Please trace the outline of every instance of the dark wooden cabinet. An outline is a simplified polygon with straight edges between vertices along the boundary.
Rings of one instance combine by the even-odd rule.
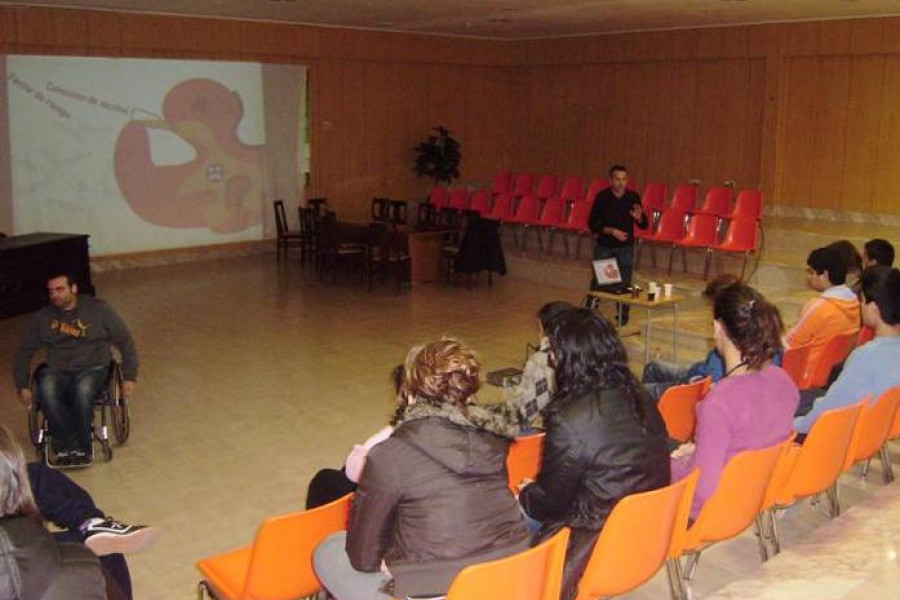
[[[46,280],[52,273],[65,272],[75,278],[80,292],[94,295],[95,290],[91,280],[89,257],[88,235],[48,233],[34,233],[0,239],[0,319],[36,310],[48,302]]]

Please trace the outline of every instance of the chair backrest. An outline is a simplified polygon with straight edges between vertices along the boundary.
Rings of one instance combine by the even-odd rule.
[[[520,173],[514,177],[514,182],[512,195],[518,197],[524,196],[533,193],[534,177],[534,173]]]
[[[887,439],[892,440],[900,438],[900,408],[898,408],[888,432]],[[896,388],[892,388],[891,391],[898,389]]]
[[[556,196],[547,200],[541,213],[540,224],[546,226],[557,226],[565,223],[565,204],[564,199],[560,196]]]
[[[510,194],[501,194],[496,197],[493,208],[489,216],[493,219],[500,220],[509,220],[513,215],[513,203],[514,197]]]
[[[695,469],[689,476],[669,486],[652,491],[626,496],[617,503],[607,519],[594,547],[580,582],[576,600],[589,600],[623,594],[639,586],[651,578],[665,562],[671,551],[673,536],[686,528],[690,505],[700,472]]]
[[[683,239],[685,235],[685,221],[686,213],[680,209],[670,208],[661,215],[656,232],[652,237],[661,240],[670,241],[674,241]]]
[[[609,181],[605,178],[595,178],[591,183],[585,196],[584,197],[589,203],[589,210],[598,194],[609,186]]]
[[[275,200],[273,203],[275,213],[276,225],[276,229],[278,236],[282,236],[288,229],[285,209],[283,200]]]
[[[430,226],[436,221],[436,215],[435,206],[429,202],[421,202],[417,205],[416,216],[416,224],[422,226]]]
[[[464,569],[456,576],[447,593],[446,600],[483,600],[487,598],[501,598],[511,600],[558,600],[561,592],[563,570],[570,531],[565,527],[544,542],[530,549],[503,559],[470,566]]]
[[[474,211],[484,216],[488,215],[491,211],[491,192],[485,189],[481,189],[474,192],[471,198],[470,206],[470,210]]]
[[[731,202],[733,194],[731,187],[713,187],[708,190],[701,208],[700,212],[711,214],[721,217],[727,217],[731,211]]]
[[[448,205],[449,191],[445,186],[440,185],[436,185],[433,189],[429,197],[429,203],[435,207],[435,210],[440,210]]]
[[[687,232],[683,241],[692,245],[705,246],[712,246],[717,242],[718,232],[719,217],[713,214],[701,213],[696,213],[690,217]]]
[[[837,479],[842,471],[850,448],[855,424],[864,402],[861,402],[850,406],[825,412],[815,421],[802,446],[794,446],[789,449],[790,463],[784,475],[784,480],[775,494],[775,503],[782,506],[792,504],[795,500],[821,493],[830,487]]]
[[[583,191],[583,181],[581,177],[573,176],[567,176],[564,181],[563,187],[559,195],[564,202],[573,201],[582,197]]]
[[[730,222],[723,241],[721,245],[729,249],[737,251],[742,251],[757,250],[758,246],[758,224],[756,220],[748,218],[741,217],[732,219]]]
[[[315,574],[312,563],[312,553],[322,540],[330,535],[346,528],[351,496],[349,494],[328,504],[310,510],[267,519],[261,524],[253,544],[241,598],[251,599],[264,598],[272,600],[298,598],[312,595],[321,591],[321,584]]]
[[[873,327],[868,326],[864,326],[860,329],[855,345],[857,347],[861,346],[875,338],[875,331]]]
[[[308,240],[313,240],[315,235],[316,213],[316,209],[311,207],[306,208],[302,207],[298,207],[298,213],[300,228],[300,233]]]
[[[314,214],[318,217],[323,215],[326,209],[327,205],[327,197],[313,197],[306,199],[307,207],[312,209]]]
[[[536,222],[539,218],[539,210],[540,198],[535,194],[530,194],[525,196],[520,200],[519,205],[516,211],[514,220],[518,222]]]
[[[398,225],[405,225],[408,220],[408,205],[406,201],[402,200],[391,200],[389,207],[389,219],[391,223]]]
[[[372,199],[371,204],[371,216],[373,221],[388,221],[390,218],[390,199],[382,197],[377,197]]]
[[[654,211],[662,211],[665,207],[665,201],[667,190],[667,184],[659,182],[652,182],[646,184],[641,200],[644,210],[651,214]]]
[[[802,389],[804,386],[805,374],[811,345],[806,345],[788,348],[784,350],[781,367],[787,372],[798,387]]]
[[[715,491],[705,502],[692,526],[688,529],[683,550],[695,550],[701,548],[708,543],[728,539],[737,535],[751,525],[762,510],[771,479],[781,457],[793,442],[793,433],[788,439],[766,448],[744,451],[733,456],[724,467]]]
[[[857,337],[857,331],[852,333],[836,335],[826,343],[815,364],[811,364],[807,360],[807,367],[805,372],[803,389],[812,388],[825,388],[833,368],[847,358],[852,350]]]
[[[845,464],[845,469],[860,461],[867,460],[877,454],[888,438],[900,400],[900,386],[885,391],[878,399],[872,402],[867,402],[863,407],[857,420],[850,449]]]
[[[692,212],[696,210],[696,206],[698,193],[698,186],[690,184],[681,184],[675,188],[672,200],[670,205],[670,209],[676,209],[685,212]]]
[[[512,183],[512,173],[508,171],[504,171],[499,173],[494,177],[490,193],[494,195],[508,193],[510,192]]]
[[[732,218],[741,217],[759,220],[763,217],[764,196],[761,191],[751,190],[742,190],[739,193],[735,202],[734,208],[730,216]]]
[[[456,187],[450,192],[449,201],[449,207],[460,211],[468,209],[469,189],[462,187]]]
[[[589,219],[594,200],[594,197],[586,197],[579,200],[574,203],[567,222],[567,227],[574,230],[583,231],[588,231]]]
[[[559,179],[558,175],[544,175],[540,178],[536,194],[539,198],[545,200],[555,196],[557,192],[559,184]]]
[[[517,437],[511,442],[507,458],[508,483],[511,489],[515,490],[524,478],[535,479],[541,470],[542,456],[545,437],[545,433]]]
[[[664,420],[669,437],[685,443],[692,439],[696,425],[696,404],[705,396],[711,385],[711,379],[708,377],[696,382],[669,387],[662,395],[659,402],[659,410]]]

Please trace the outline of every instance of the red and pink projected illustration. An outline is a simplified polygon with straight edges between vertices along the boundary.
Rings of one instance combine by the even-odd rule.
[[[114,160],[116,181],[123,196],[135,213],[148,222],[169,228],[206,228],[217,233],[239,232],[262,222],[261,205],[264,146],[244,144],[238,137],[237,129],[244,115],[243,103],[239,95],[214,80],[197,78],[183,81],[171,88],[165,96],[161,118],[133,120],[123,126],[116,142]],[[189,162],[173,165],[158,165],[153,162],[149,132],[153,129],[170,131],[190,145],[197,155]]]

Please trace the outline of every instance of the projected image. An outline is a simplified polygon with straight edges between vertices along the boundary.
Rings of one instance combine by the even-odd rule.
[[[132,120],[122,128],[115,147],[115,174],[122,195],[136,213],[148,222],[167,227],[182,228],[208,227],[211,231],[223,233],[239,231],[262,222],[261,206],[263,145],[247,145],[238,138],[237,129],[245,113],[240,95],[211,79],[191,79],[177,84],[166,94],[160,118]],[[171,131],[189,145],[195,154],[193,159],[178,165],[156,165],[150,147],[150,130]]]
[[[225,62],[20,56],[6,56],[3,68],[8,117],[9,157],[11,184],[7,182],[16,233],[43,231],[90,234],[93,254],[110,254],[263,239],[265,218],[275,198],[298,198],[306,148],[304,144],[306,67]]]

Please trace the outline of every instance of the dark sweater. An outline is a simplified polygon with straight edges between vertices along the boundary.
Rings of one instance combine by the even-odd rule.
[[[115,345],[122,354],[124,379],[136,382],[138,367],[138,358],[133,340],[126,326],[116,312],[105,301],[86,295],[77,296],[77,304],[71,311],[64,310],[51,304],[40,309],[33,317],[17,352],[14,363],[14,380],[18,390],[29,388],[30,364],[34,354],[45,346],[47,350],[47,362],[50,367],[65,371],[77,371],[106,364],[111,360],[110,344]]]
[[[598,245],[610,247],[620,247],[634,245],[634,229],[635,221],[630,212],[634,205],[641,206],[641,200],[639,194],[627,189],[621,198],[617,198],[610,188],[606,188],[595,197],[589,219],[589,229],[598,236]],[[612,227],[623,231],[628,234],[628,239],[623,242],[618,240],[614,236],[602,233],[603,227]],[[645,212],[636,224],[642,229],[646,229],[648,225],[648,219]]]

